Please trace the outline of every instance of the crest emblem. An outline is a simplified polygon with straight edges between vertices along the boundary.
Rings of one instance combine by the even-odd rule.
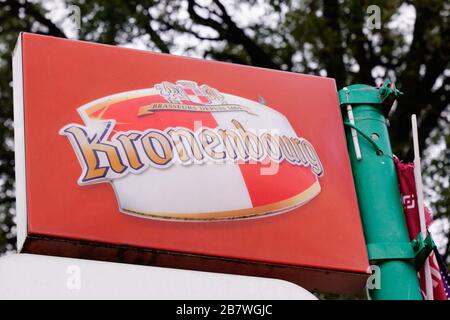
[[[218,91],[206,85],[198,86],[196,82],[184,80],[180,80],[175,83],[176,84],[165,81],[155,86],[155,89],[159,92],[161,96],[165,97],[169,102],[175,103],[190,104],[215,105],[220,105],[224,104],[225,97]]]

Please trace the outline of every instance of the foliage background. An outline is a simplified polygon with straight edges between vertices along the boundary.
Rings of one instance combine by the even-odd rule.
[[[233,1],[221,0],[184,0],[180,1],[120,0],[73,1],[69,0],[0,0],[0,253],[13,250],[16,242],[14,220],[15,210],[11,56],[19,32],[24,31],[157,51],[332,77],[336,79],[338,88],[354,83],[379,84],[385,77],[394,80],[405,95],[399,99],[397,107],[390,117],[390,132],[394,151],[403,160],[412,160],[410,129],[410,115],[415,112],[419,119],[421,147],[428,202],[437,221],[433,227],[433,232],[443,254],[449,263],[450,256],[449,225],[450,191],[449,187],[450,167],[450,114],[449,103],[450,81],[450,25],[449,20],[450,2],[443,0],[420,0],[414,1],[386,0],[355,1],[341,0],[302,1],[260,0]],[[381,25],[379,29],[369,29],[366,24],[369,15],[366,10],[373,4],[380,8]],[[70,5],[77,5],[81,14],[81,28],[77,31]]]

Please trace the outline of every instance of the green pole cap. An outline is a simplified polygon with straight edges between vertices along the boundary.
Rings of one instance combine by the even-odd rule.
[[[341,106],[350,105],[376,105],[388,112],[392,105],[398,96],[402,95],[403,93],[395,87],[394,83],[389,80],[385,80],[379,87],[375,87],[367,85],[361,84],[357,84],[346,87],[338,91],[339,102]]]

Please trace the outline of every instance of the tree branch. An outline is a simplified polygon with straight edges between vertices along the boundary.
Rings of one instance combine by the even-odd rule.
[[[408,53],[400,59],[399,63],[402,67],[398,81],[399,87],[408,89],[404,96],[399,98],[399,107],[391,119],[395,131],[391,131],[391,139],[397,142],[396,151],[400,157],[412,158],[412,150],[409,142],[410,132],[410,115],[416,113],[419,117],[421,134],[419,138],[422,153],[425,140],[433,129],[435,128],[443,110],[447,107],[449,101],[448,96],[444,101],[435,99],[440,92],[432,94],[430,99],[431,90],[437,78],[448,65],[450,58],[450,50],[449,43],[446,39],[449,27],[439,13],[442,7],[431,6],[418,2],[414,2],[417,14],[414,26],[413,39]],[[428,46],[432,35],[431,31],[437,27],[441,27],[440,33],[442,37],[440,46],[434,45]],[[424,65],[426,74],[420,72]]]
[[[220,22],[210,18],[204,18],[198,14],[195,8],[200,7],[195,0],[188,0],[188,12],[194,22],[211,28],[217,31],[220,37],[229,41],[229,43],[236,45],[242,45],[249,57],[253,65],[277,69],[280,69],[280,66],[274,62],[272,58],[255,42],[251,38],[247,36],[243,30],[236,25],[227,12],[226,9],[219,0],[213,0],[221,12],[221,14],[214,12],[214,14],[219,15],[222,21]]]
[[[150,37],[152,41],[161,52],[166,53],[170,53],[170,49],[168,44],[160,37],[157,31],[153,29],[151,25],[151,21],[156,21],[150,12],[150,6],[142,10],[142,14],[137,14],[135,17],[140,26],[141,26]],[[125,4],[127,5],[128,9],[131,13],[137,12],[136,7],[137,6],[125,0]]]
[[[323,60],[329,77],[335,77],[338,87],[346,85],[346,69],[343,61],[345,52],[342,43],[342,37],[341,28],[339,23],[340,13],[340,3],[336,0],[331,1],[323,1],[323,16],[328,35],[325,39],[324,59]],[[326,55],[331,55],[336,56],[332,59],[328,59]]]
[[[224,40],[223,38],[219,36],[215,37],[208,37],[202,36],[197,32],[191,29],[185,27],[180,24],[173,22],[170,23],[166,21],[161,21],[159,22],[169,28],[182,33],[186,33],[192,35],[198,39],[200,40],[211,41],[220,41]]]
[[[63,31],[50,20],[45,17],[35,6],[35,5],[26,1],[25,0],[23,4],[16,0],[6,0],[5,3],[9,5],[17,12],[22,8],[26,14],[34,18],[38,22],[43,25],[47,27],[49,31],[48,34],[49,35],[66,38],[66,36]]]

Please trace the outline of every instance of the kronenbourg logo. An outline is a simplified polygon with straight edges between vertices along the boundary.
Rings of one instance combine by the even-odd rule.
[[[289,211],[306,203],[320,193],[319,177],[323,175],[324,169],[317,153],[312,144],[304,138],[298,136],[286,117],[277,111],[263,104],[230,94],[223,93],[205,84],[199,86],[196,82],[180,80],[173,83],[165,81],[151,88],[120,93],[101,98],[79,107],[78,111],[85,124],[70,124],[60,129],[60,134],[67,137],[81,165],[82,171],[78,181],[79,186],[108,182],[112,184],[121,212],[134,215],[159,219],[192,220],[222,220],[266,216]]]

